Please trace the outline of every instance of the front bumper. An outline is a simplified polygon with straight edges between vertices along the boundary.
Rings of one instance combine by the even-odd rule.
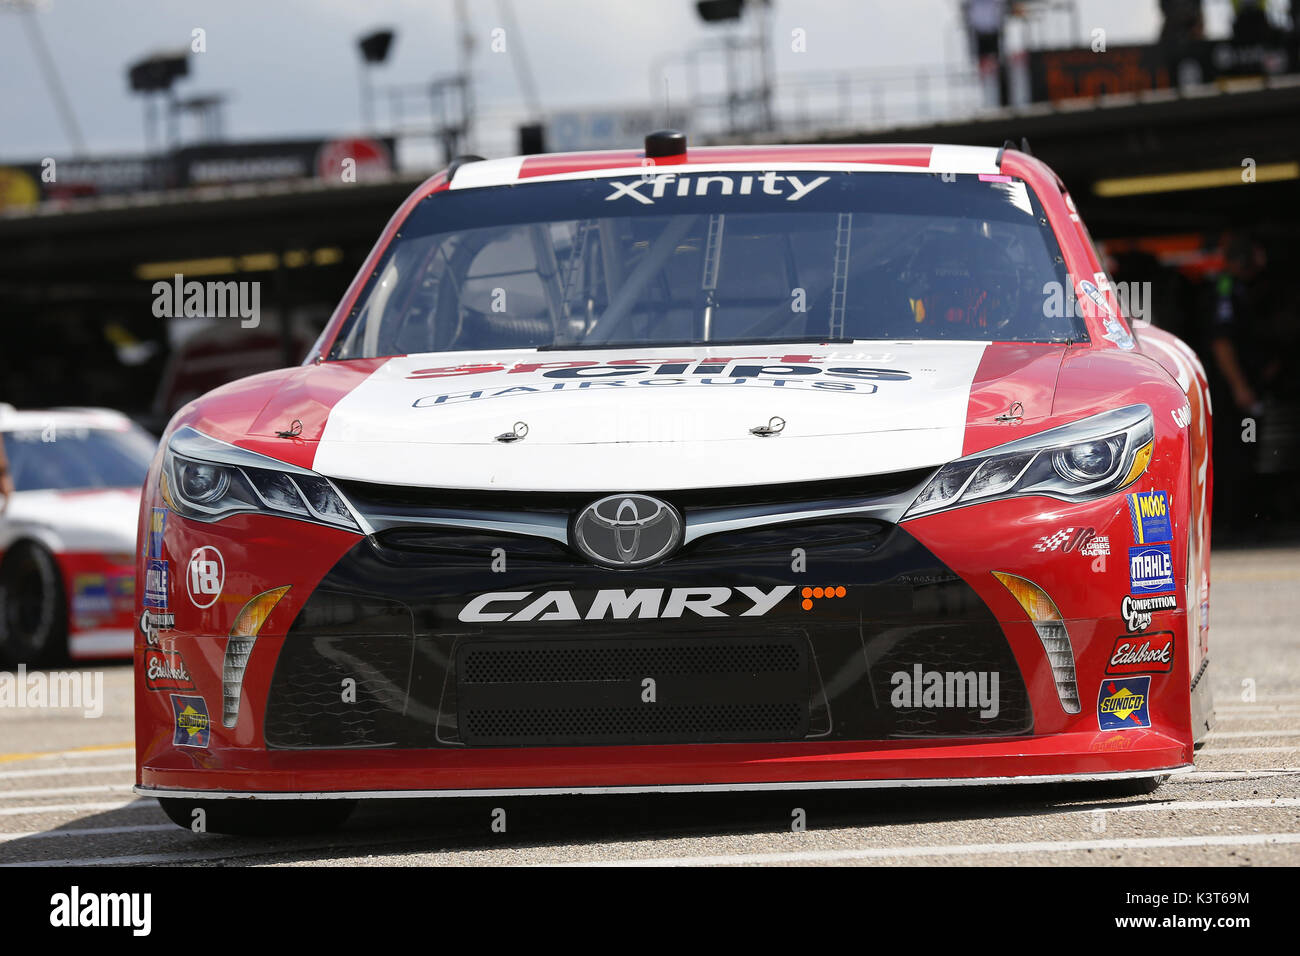
[[[563,548],[469,533],[365,537],[270,516],[240,516],[212,525],[168,520],[168,554],[214,546],[224,554],[228,580],[220,599],[204,610],[175,593],[176,628],[137,641],[139,651],[183,655],[189,686],[147,689],[138,675],[138,789],[156,795],[369,796],[944,785],[1152,776],[1192,765],[1185,606],[1158,613],[1151,628],[1176,635],[1176,667],[1150,676],[1147,727],[1100,730],[1098,695],[1117,636],[1126,631],[1118,609],[1128,589],[1128,514],[1123,495],[1102,501],[1069,506],[1037,499],[996,502],[899,524],[871,519],[816,522],[712,536],[648,572],[612,572],[576,562]],[[758,667],[722,669],[721,683],[700,672],[673,675],[652,662],[658,701],[645,705],[633,665],[593,674],[589,648],[677,648],[683,643],[794,648],[795,685]],[[997,568],[1025,575],[1051,593],[1066,617],[1083,706],[1077,714],[1063,708],[1042,640],[1015,600],[990,573]],[[895,705],[893,677],[916,666],[944,672],[997,672],[1001,697],[994,717],[976,709]],[[598,590],[727,589],[721,616],[585,618]],[[221,723],[226,638],[242,605],[260,592],[287,585],[291,590],[266,621],[249,656],[233,727]],[[552,679],[496,677],[477,689],[466,682],[466,650],[520,651],[546,649]],[[565,607],[551,602],[526,621],[460,620],[468,601],[486,593],[511,594],[491,608],[513,616],[552,590],[571,594],[579,620],[545,620]],[[1059,528],[1085,525],[1116,543],[1109,561],[1033,548]],[[724,706],[762,703],[764,693],[778,694],[791,716],[755,726]],[[206,733],[185,742],[177,730],[176,696],[207,709]],[[791,591],[763,615],[746,616],[740,588]],[[626,715],[660,705],[678,706],[685,718],[637,724]],[[809,585],[846,591],[803,608],[802,588]],[[555,655],[578,654],[577,672],[555,673]],[[722,718],[700,722],[700,704],[723,705]],[[583,714],[563,716],[565,699],[581,700]],[[505,547],[505,570],[493,570],[494,548]],[[475,707],[495,712],[474,731]],[[514,696],[526,705],[501,707]]]

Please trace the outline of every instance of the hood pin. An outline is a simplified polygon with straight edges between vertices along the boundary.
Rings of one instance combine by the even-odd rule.
[[[766,425],[757,426],[750,429],[751,434],[761,437],[768,437],[778,435],[782,432],[786,424],[785,420],[778,416],[773,416]]]
[[[529,426],[525,423],[521,421],[513,424],[512,431],[502,433],[494,437],[496,441],[504,443],[511,443],[525,438],[529,431]]]

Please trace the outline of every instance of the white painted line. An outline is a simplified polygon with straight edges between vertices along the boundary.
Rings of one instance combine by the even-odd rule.
[[[256,856],[273,856],[289,852],[300,852],[327,849],[358,850],[379,845],[373,842],[350,846],[334,840],[273,846],[269,845],[248,848],[241,850],[221,849],[201,851],[141,854],[107,857],[68,858],[30,861],[14,863],[0,863],[0,868],[15,867],[84,866],[116,866],[161,863],[180,863],[232,859]]]
[[[77,793],[104,793],[122,791],[129,791],[133,788],[131,783],[117,784],[25,790],[0,790],[0,801],[19,799],[37,798]]]
[[[112,802],[97,802],[41,805],[7,808],[0,808],[0,816],[38,815],[48,813],[78,813],[108,811],[130,808],[134,809],[147,807],[156,808],[156,802],[150,799],[135,799]]]
[[[1200,810],[1221,809],[1278,808],[1300,807],[1300,798],[1258,798],[1193,801],[1172,800],[1143,804],[1131,804],[1101,805],[1078,811],[1090,813],[1103,812],[1130,812]]]
[[[149,824],[144,825],[37,831],[14,833],[0,833],[0,843],[18,840],[27,840],[60,837],[78,837],[132,833],[171,831],[180,830],[175,824]]]
[[[1236,747],[1206,747],[1199,756],[1206,757],[1212,757],[1221,755],[1263,753],[1294,753],[1300,750],[1300,745],[1292,747],[1282,746]]]
[[[1005,843],[1001,844],[962,844],[925,846],[878,847],[847,850],[803,851],[702,856],[643,858],[542,865],[583,867],[708,866],[833,862],[837,861],[952,856],[1078,852],[1092,850],[1129,850],[1192,847],[1280,845],[1300,844],[1300,832],[1222,836],[1197,836]]]
[[[1179,782],[1202,782],[1218,780],[1264,779],[1273,777],[1300,774],[1300,768],[1274,768],[1254,770],[1246,769],[1229,770],[1195,770],[1175,778]]]
[[[1285,716],[1300,714],[1300,705],[1289,705],[1263,706],[1252,705],[1248,706],[1215,708],[1215,716],[1222,719],[1239,719],[1244,716]]]
[[[82,759],[133,753],[135,748],[130,746],[96,749],[80,749],[47,753],[27,758],[33,761],[45,761],[59,759]]]
[[[1254,737],[1300,737],[1300,730],[1256,730],[1234,731],[1216,731],[1209,732],[1206,739],[1238,739]]]
[[[45,776],[73,775],[99,773],[121,773],[134,771],[135,763],[118,764],[69,767],[46,767],[35,769],[8,771],[0,771],[0,779],[12,779]]]

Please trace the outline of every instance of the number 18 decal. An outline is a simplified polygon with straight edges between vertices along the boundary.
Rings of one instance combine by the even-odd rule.
[[[210,546],[194,549],[189,561],[186,578],[188,594],[191,601],[197,608],[206,608],[214,604],[220,595],[224,584],[224,559],[217,548]]]

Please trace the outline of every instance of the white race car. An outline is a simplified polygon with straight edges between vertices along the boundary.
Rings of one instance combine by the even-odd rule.
[[[0,663],[46,664],[65,658],[127,657],[131,654],[135,579],[134,555],[140,491],[156,446],[156,440],[121,414],[103,409],[17,410],[0,404],[0,431],[16,490],[0,512]]]

